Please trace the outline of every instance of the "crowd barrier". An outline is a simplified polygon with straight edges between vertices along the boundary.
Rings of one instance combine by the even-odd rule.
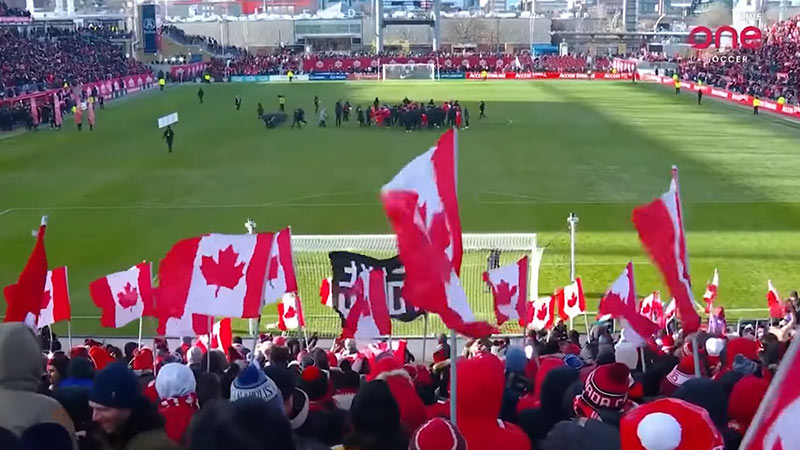
[[[729,102],[747,106],[752,106],[753,96],[737,93],[720,88],[706,85],[698,86],[695,82],[684,80],[680,81],[681,88],[687,89],[694,91],[702,90],[705,95],[725,100]],[[800,119],[800,106],[785,104],[780,104],[774,101],[765,99],[759,99],[759,107],[766,110],[785,116]],[[655,82],[672,87],[674,87],[674,81],[671,77],[660,76],[649,74],[641,74],[641,79],[645,81]]]
[[[170,66],[170,75],[173,80],[187,80],[202,76],[205,72],[206,66],[206,62],[197,62],[193,63]]]
[[[574,79],[597,80],[629,80],[633,77],[631,73],[607,73],[601,72],[571,73],[549,72],[522,72],[518,73],[514,72],[496,73],[486,73],[486,79],[491,80],[505,80],[512,79],[521,80],[544,79]],[[466,79],[471,80],[484,80],[483,74],[478,72],[470,72],[466,74]]]
[[[507,55],[498,56],[480,55],[450,56],[437,56],[430,55],[417,57],[384,56],[380,57],[309,57],[303,60],[303,72],[317,71],[322,72],[348,72],[352,69],[359,70],[371,67],[377,70],[383,64],[435,64],[447,68],[454,68],[463,67],[467,69],[474,68],[494,68],[499,71],[514,64],[526,65],[530,63],[530,55],[513,56]]]
[[[95,87],[99,95],[101,95],[106,99],[111,99],[114,93],[120,94],[124,86],[126,93],[133,93],[150,88],[155,86],[155,78],[153,74],[144,74],[140,75],[126,76],[97,82],[85,83],[80,86],[80,90],[89,96]],[[49,90],[37,92],[6,99],[0,100],[0,105],[11,103],[30,101],[32,99],[36,99],[43,98],[48,104],[54,93],[61,91],[63,89],[49,89]]]

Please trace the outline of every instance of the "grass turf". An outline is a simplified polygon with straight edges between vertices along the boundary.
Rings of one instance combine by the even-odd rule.
[[[798,126],[768,115],[752,116],[749,110],[706,100],[701,107],[688,91],[678,95],[658,86],[618,82],[550,81],[546,82],[509,82],[225,84],[206,87],[205,105],[198,105],[195,86],[176,87],[110,104],[98,113],[97,130],[77,132],[69,117],[62,131],[43,130],[0,139],[0,286],[14,282],[34,243],[29,234],[42,214],[50,214],[47,247],[50,266],[69,265],[73,316],[91,317],[73,320],[73,334],[136,334],[136,323],[117,331],[99,328],[98,310],[88,297],[88,282],[143,260],[159,261],[175,240],[207,232],[240,233],[245,217],[255,217],[260,230],[275,230],[290,224],[296,234],[391,233],[376,193],[406,162],[432,145],[440,132],[361,129],[353,122],[333,128],[333,104],[338,98],[366,106],[374,97],[395,102],[406,96],[417,101],[457,99],[471,110],[471,127],[459,135],[459,196],[464,232],[537,232],[545,250],[538,289],[543,295],[568,281],[569,245],[566,217],[572,210],[580,216],[576,259],[591,308],[629,259],[634,261],[639,295],[665,287],[638,242],[629,217],[634,206],[661,194],[667,188],[670,164],[681,168],[681,183],[695,295],[699,298],[715,267],[720,271],[719,301],[728,308],[763,308],[768,277],[785,293],[799,282],[793,259],[800,251],[798,188]],[[277,109],[277,94],[287,97],[287,112],[300,105],[307,111],[308,128],[293,130],[287,125],[268,131],[256,117],[256,102],[262,102],[268,112]],[[317,302],[318,280],[301,280],[301,292],[311,328],[335,333],[336,318]],[[174,154],[168,154],[155,118],[178,111]],[[329,129],[318,129],[311,99],[318,94],[329,113]],[[421,323],[396,327],[397,333],[420,333]],[[486,100],[488,119],[478,120],[477,102]],[[267,308],[264,323],[275,322],[274,306]],[[234,111],[234,95],[244,98],[243,110]],[[475,305],[482,316],[490,315],[490,304]]]

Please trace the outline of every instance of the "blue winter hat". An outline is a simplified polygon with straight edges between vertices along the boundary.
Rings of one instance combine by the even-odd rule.
[[[268,377],[257,365],[251,363],[233,382],[231,386],[230,397],[231,402],[242,398],[251,397],[255,397],[260,398],[266,401],[272,406],[283,411],[283,398],[280,391],[274,381]]]
[[[519,347],[514,346],[508,348],[505,359],[505,366],[507,372],[518,373],[522,373],[528,361],[525,353],[523,349]]]
[[[139,393],[138,381],[136,375],[123,363],[116,362],[109,365],[105,368],[97,373],[90,391],[89,396],[90,401],[104,406],[122,409],[134,409],[140,404],[141,396]]]

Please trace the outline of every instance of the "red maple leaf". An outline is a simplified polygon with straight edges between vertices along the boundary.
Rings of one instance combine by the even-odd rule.
[[[139,297],[137,288],[135,288],[128,282],[124,287],[124,291],[117,293],[118,302],[121,307],[126,309],[131,308],[136,305]]]
[[[537,319],[541,321],[545,320],[547,318],[548,314],[548,308],[545,304],[539,311],[537,315]]]
[[[494,292],[496,300],[498,305],[507,305],[511,304],[512,297],[516,294],[517,290],[517,286],[512,287],[514,288],[509,289],[509,284],[503,279],[497,286]]]
[[[43,293],[43,297],[42,302],[41,309],[46,309],[49,305],[51,301],[51,291],[47,290],[46,289]]]
[[[216,285],[215,297],[217,296],[221,287],[232,289],[238,285],[239,281],[243,276],[244,262],[236,264],[239,255],[233,250],[232,245],[230,245],[224,249],[218,252],[218,258],[216,262],[213,257],[205,256],[201,257],[201,262],[200,269],[206,281],[207,285]]]
[[[578,301],[578,299],[577,295],[573,292],[569,298],[568,297],[567,303],[568,307],[572,308],[575,307]]]
[[[284,310],[284,318],[286,319],[290,319],[295,317],[296,315],[296,311],[294,307],[290,306]]]
[[[650,303],[643,305],[641,309],[641,313],[642,315],[646,315],[650,314],[651,310],[652,309]]]

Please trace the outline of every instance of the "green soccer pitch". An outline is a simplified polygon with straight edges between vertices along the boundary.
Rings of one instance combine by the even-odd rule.
[[[74,334],[136,334],[136,322],[117,331],[99,328],[99,311],[87,296],[90,281],[148,259],[156,264],[176,240],[208,232],[242,233],[245,218],[254,217],[260,230],[276,230],[290,224],[295,234],[392,233],[378,199],[378,190],[410,160],[433,144],[441,130],[404,133],[400,129],[358,128],[354,116],[340,128],[333,127],[333,104],[338,98],[365,107],[377,96],[383,101],[457,99],[470,110],[471,127],[459,133],[458,186],[464,232],[537,232],[539,245],[546,247],[540,272],[539,292],[544,295],[569,281],[569,237],[566,220],[569,211],[578,213],[577,266],[591,308],[630,259],[634,262],[639,297],[659,288],[667,296],[662,281],[640,246],[630,220],[632,208],[666,191],[672,163],[679,166],[694,292],[699,301],[715,266],[720,273],[719,301],[729,309],[764,308],[768,277],[785,296],[800,282],[795,259],[800,252],[800,126],[765,114],[753,116],[750,110],[706,100],[701,107],[689,91],[677,95],[664,87],[626,82],[544,81],[510,82],[221,84],[205,86],[205,104],[198,104],[195,85],[168,88],[108,103],[106,110],[98,112],[96,131],[77,131],[69,116],[63,128],[0,137],[0,286],[14,283],[34,243],[31,233],[44,213],[50,216],[46,243],[50,267],[69,266]],[[330,319],[309,320],[309,331],[339,332],[333,314],[318,303],[318,280],[300,281],[306,316],[326,316]],[[286,95],[289,123],[270,131],[256,118],[256,105],[260,100],[268,113],[277,110],[277,94]],[[155,119],[177,111],[174,153],[168,154]],[[317,128],[312,99],[317,94],[329,112],[328,129]],[[290,130],[292,109],[303,106],[309,126]],[[397,327],[398,333],[421,333],[421,321]],[[739,311],[729,317],[765,317],[766,311]],[[477,103],[486,100],[488,117],[479,121]],[[274,306],[266,308],[263,323],[276,322]],[[234,111],[234,96],[243,97],[242,111]]]

